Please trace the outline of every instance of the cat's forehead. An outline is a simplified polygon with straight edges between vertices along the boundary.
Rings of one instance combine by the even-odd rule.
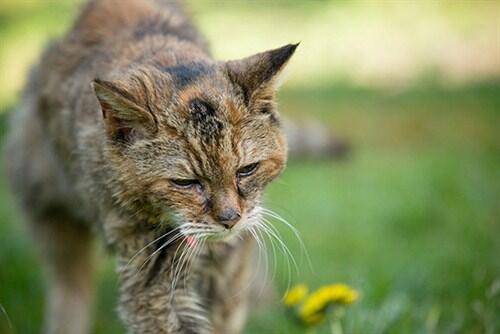
[[[185,138],[189,141],[191,149],[195,150],[197,156],[204,156],[218,164],[218,161],[223,160],[227,163],[231,163],[234,159],[238,158],[237,153],[242,138],[240,134],[245,131],[245,127],[242,121],[244,117],[245,111],[237,107],[232,102],[230,96],[212,96],[210,97],[205,94],[198,94],[199,92],[184,93],[182,98],[185,110],[185,121],[182,127],[182,131]]]
[[[175,102],[170,117],[181,119],[180,127],[189,135],[204,141],[209,142],[222,139],[232,128],[237,127],[239,122],[248,115],[246,108],[242,103],[242,99],[239,93],[225,75],[215,65],[203,63],[195,63],[187,65],[179,65],[168,68],[168,73],[171,77]]]
[[[270,129],[271,122],[251,116],[246,108],[236,103],[229,97],[217,99],[211,99],[197,91],[191,91],[183,93],[183,105],[177,115],[182,115],[180,121],[177,125],[178,135],[175,140],[182,142],[182,146],[185,151],[185,157],[189,157],[189,162],[197,167],[197,173],[204,175],[211,174],[215,180],[227,174],[234,175],[233,169],[243,164],[261,160],[260,154],[266,152],[266,148],[272,149],[273,144],[267,142],[272,140],[272,134]]]
[[[192,63],[180,64],[163,68],[162,71],[171,77],[173,86],[177,89],[181,90],[192,85],[203,83],[203,79],[210,77],[217,76],[216,65],[205,62],[190,62]]]
[[[179,136],[174,136],[184,143],[184,148],[195,164],[202,162],[204,175],[207,171],[220,174],[224,174],[225,169],[232,174],[231,168],[260,159],[259,154],[266,154],[266,148],[272,149],[275,145],[274,140],[275,134],[273,130],[276,126],[271,117],[260,113],[252,113],[246,103],[242,93],[235,84],[231,82],[224,71],[215,64],[201,62],[171,66],[165,69],[164,73],[170,77],[173,103],[169,106],[165,120],[170,125],[174,127]]]

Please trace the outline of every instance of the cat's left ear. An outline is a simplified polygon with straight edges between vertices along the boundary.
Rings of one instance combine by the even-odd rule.
[[[154,115],[148,110],[142,107],[135,101],[133,94],[127,91],[124,84],[118,81],[114,82],[95,79],[91,84],[101,108],[106,130],[111,139],[121,143],[129,142],[135,139],[147,137],[155,133],[157,129]]]
[[[295,51],[299,44],[289,44],[282,47],[253,55],[239,60],[229,61],[224,64],[229,77],[233,82],[242,88],[247,103],[251,103],[252,99],[259,98],[269,95],[273,95],[278,87],[280,76],[285,66]]]

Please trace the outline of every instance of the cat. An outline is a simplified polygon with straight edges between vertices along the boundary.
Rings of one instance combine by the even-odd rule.
[[[239,333],[244,326],[252,289],[248,288],[256,273],[256,230],[263,228],[261,199],[264,188],[284,171],[287,160],[287,146],[275,100],[278,78],[297,48],[297,44],[290,44],[238,60],[216,61],[211,58],[206,42],[178,3],[158,0],[90,0],[84,7],[69,33],[49,46],[31,73],[20,105],[13,115],[6,150],[9,179],[47,274],[49,290],[44,331],[51,334],[83,334],[91,331],[90,311],[94,293],[95,267],[94,239],[96,234],[116,260],[119,283],[119,314],[130,333]]]

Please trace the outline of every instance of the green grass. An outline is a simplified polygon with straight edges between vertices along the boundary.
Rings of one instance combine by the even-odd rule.
[[[397,94],[358,89],[342,85],[286,90],[279,96],[282,110],[292,115],[308,114],[321,120],[335,132],[350,139],[354,148],[346,161],[292,162],[282,178],[270,187],[266,202],[299,229],[313,263],[313,272],[299,259],[300,274],[292,276],[292,282],[304,282],[314,288],[331,282],[345,282],[359,290],[362,299],[347,311],[344,327],[346,333],[497,333],[500,329],[500,244],[497,239],[500,234],[500,125],[498,83],[489,83],[449,91],[427,83]],[[0,178],[0,301],[11,319],[16,333],[37,333],[41,324],[44,283],[30,241],[25,237],[11,198],[6,191],[6,179]],[[104,261],[99,284],[99,298],[95,312],[96,318],[95,333],[123,333],[114,309],[117,285],[111,259]],[[252,315],[246,333],[304,333],[286,318],[278,301]],[[276,292],[281,295],[288,285],[283,259],[277,262]],[[292,234],[277,225],[295,255],[300,259],[300,249]],[[0,332],[7,332],[5,326],[0,319]]]

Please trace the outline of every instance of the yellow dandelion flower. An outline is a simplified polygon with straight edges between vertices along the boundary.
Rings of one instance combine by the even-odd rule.
[[[288,306],[294,306],[301,302],[304,299],[308,292],[308,287],[303,284],[297,284],[292,288],[288,291],[286,293],[284,297],[284,304]]]
[[[310,316],[302,319],[303,323],[307,326],[314,326],[320,323],[325,319],[326,315],[326,313],[322,312],[321,313],[317,313]]]
[[[318,320],[320,321],[324,318],[324,314],[328,306],[332,304],[349,305],[356,301],[358,297],[358,292],[355,290],[344,284],[335,284],[326,286],[320,288],[311,294],[304,302],[299,313],[301,319],[307,324],[315,324]]]

